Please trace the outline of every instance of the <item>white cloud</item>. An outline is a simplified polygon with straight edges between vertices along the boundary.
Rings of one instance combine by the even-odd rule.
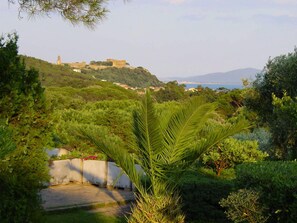
[[[171,4],[177,4],[175,5],[180,4],[181,4],[187,1],[188,0],[166,0],[166,2],[169,2]]]
[[[276,1],[276,3],[285,5],[288,4],[296,5],[297,3],[297,1],[295,0],[274,0],[275,3]]]

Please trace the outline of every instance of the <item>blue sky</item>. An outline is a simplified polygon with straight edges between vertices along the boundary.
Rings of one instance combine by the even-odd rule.
[[[126,3],[121,0],[112,0],[107,4],[110,12],[105,20],[97,26],[95,30],[90,30],[82,26],[74,26],[62,19],[57,14],[50,17],[39,17],[28,20],[27,16],[23,13],[23,19],[18,19],[18,12],[16,6],[10,5],[5,0],[0,2],[0,28],[1,33],[16,31],[20,35],[19,46],[20,53],[53,62],[61,55],[63,62],[99,60],[105,60],[106,58],[125,59],[133,66],[144,66],[159,78],[179,76],[191,76],[220,71],[227,71],[240,68],[252,67],[262,69],[265,65],[269,57],[273,57],[293,51],[297,40],[297,0],[131,0]]]

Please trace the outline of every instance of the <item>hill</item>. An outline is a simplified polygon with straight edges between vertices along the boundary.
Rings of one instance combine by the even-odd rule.
[[[39,70],[42,83],[45,86],[52,86],[59,87],[63,86],[82,87],[86,87],[92,85],[99,85],[96,81],[102,82],[102,80],[119,83],[127,85],[131,87],[135,87],[144,88],[150,86],[155,86],[153,87],[164,85],[158,78],[145,69],[141,67],[133,68],[120,68],[112,67],[104,69],[98,70],[93,69],[88,66],[81,69],[82,73],[76,72],[69,66],[63,66],[54,64],[38,59],[32,57],[22,56],[25,60],[27,67],[32,67]]]
[[[185,77],[169,78],[172,80],[176,80],[179,82],[192,82],[207,83],[228,84],[240,84],[242,83],[242,79],[255,79],[256,74],[261,72],[261,70],[253,68],[246,68],[244,69],[238,69],[226,72],[208,73],[210,74],[201,75],[197,76]]]
[[[26,56],[22,56],[27,67],[28,68],[33,68],[39,71],[40,79],[44,87],[70,87],[79,88],[86,87],[94,85],[100,85],[99,81],[97,81],[89,75],[82,74],[75,72],[69,67],[56,65],[43,60],[31,57]]]
[[[38,59],[32,57],[22,56],[27,67],[29,68],[33,68],[39,71],[40,78],[42,85],[46,88],[46,92],[49,98],[51,98],[60,103],[68,104],[71,106],[78,102],[82,103],[90,101],[107,100],[113,99],[117,100],[128,99],[138,99],[138,94],[134,91],[125,89],[109,82],[100,81],[88,74],[83,74],[76,72],[72,71],[70,67],[65,66],[61,66],[49,63],[45,61]]]
[[[122,68],[111,67],[109,68],[97,70],[93,69],[83,69],[82,72],[88,74],[97,78],[97,79],[106,80],[111,82],[115,82],[128,85],[128,86],[135,87],[143,88],[151,86],[158,87],[156,86],[161,86],[163,83],[157,79],[158,78],[145,69],[141,67],[133,68],[126,68],[124,67]]]

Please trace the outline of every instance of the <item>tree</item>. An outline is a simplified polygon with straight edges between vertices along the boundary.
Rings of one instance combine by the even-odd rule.
[[[86,26],[91,28],[95,26],[98,22],[105,18],[107,11],[106,4],[109,0],[74,0],[76,1],[70,0],[53,0],[55,1],[47,0],[8,0],[8,2],[14,4],[17,2],[19,5],[19,14],[21,15],[22,11],[30,15],[28,16],[43,15],[48,15],[52,13],[57,13],[65,19],[69,21],[74,24],[82,23]]]
[[[25,149],[38,148],[42,149],[48,138],[50,129],[49,111],[47,108],[43,89],[39,80],[39,76],[37,71],[33,69],[27,70],[24,63],[23,63],[18,55],[18,49],[17,45],[18,37],[16,34],[9,34],[6,41],[4,37],[0,37],[0,119],[4,120],[13,130],[13,138],[17,145]]]
[[[200,96],[205,98],[207,102],[212,102],[216,101],[219,95],[216,91],[208,87],[204,87],[200,85],[198,85],[195,90],[189,93],[191,97],[192,96]]]
[[[155,93],[155,96],[158,102],[175,101],[183,99],[186,97],[185,86],[186,85],[179,85],[177,81],[170,81],[164,85],[164,89],[161,88],[160,90]]]
[[[292,133],[297,130],[297,128],[292,126],[292,121],[287,118],[290,115],[288,110],[284,109],[281,116],[279,110],[274,102],[274,98],[282,98],[287,95],[293,99],[297,96],[297,48],[294,52],[286,55],[282,55],[269,60],[263,72],[259,74],[253,84],[254,88],[254,91],[249,91],[249,96],[246,100],[247,106],[251,109],[257,112],[262,122],[268,125],[272,133],[273,145],[274,143],[276,149],[275,153],[277,158],[286,159],[293,159],[297,158],[297,148],[296,137]]]
[[[40,196],[38,193],[48,179],[48,171],[46,163],[47,158],[43,148],[48,139],[50,127],[49,114],[46,107],[43,89],[38,78],[38,72],[32,69],[27,70],[24,63],[19,59],[17,43],[18,38],[16,34],[11,34],[6,37],[0,37],[0,192],[0,216],[1,222],[36,222],[39,218],[38,214],[41,209]]]
[[[216,172],[217,176],[220,176],[222,171],[225,169],[234,167],[237,163],[238,164],[245,162],[253,162],[262,160],[268,155],[258,149],[258,145],[256,141],[247,140],[243,141],[232,138],[229,138],[218,144],[204,154],[202,155],[202,159],[203,163],[208,165],[212,167]]]
[[[274,142],[275,142],[276,146],[275,151],[275,155],[279,157],[285,157],[293,159],[297,159],[297,97],[292,97],[288,96],[284,91],[284,96],[281,98],[276,97],[273,93],[273,101],[272,103],[274,108],[273,112],[274,120],[272,120],[270,124]]]
[[[134,151],[130,153],[124,147],[119,139],[112,139],[105,131],[80,130],[83,136],[86,137],[97,146],[99,150],[103,152],[115,161],[129,177],[135,186],[138,192],[137,197],[137,202],[133,209],[129,222],[184,222],[184,216],[180,209],[179,198],[176,188],[183,173],[208,149],[229,136],[234,134],[247,127],[246,123],[242,122],[222,128],[218,128],[209,134],[202,138],[197,138],[197,133],[204,128],[206,121],[213,117],[213,112],[216,108],[214,104],[205,103],[199,98],[193,98],[177,110],[171,110],[171,114],[166,113],[166,117],[160,117],[156,116],[153,101],[148,90],[141,105],[140,112],[134,112],[133,124],[135,139],[135,143],[131,143],[129,151]],[[147,184],[143,184],[142,175],[138,170],[136,164],[140,165],[145,174]]]

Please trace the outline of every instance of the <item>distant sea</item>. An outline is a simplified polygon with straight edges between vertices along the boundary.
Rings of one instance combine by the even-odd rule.
[[[229,89],[241,89],[244,87],[240,84],[184,84],[186,85],[186,89],[193,88],[197,88],[198,85],[201,85],[202,87],[206,87],[210,88],[214,90],[222,87]]]

